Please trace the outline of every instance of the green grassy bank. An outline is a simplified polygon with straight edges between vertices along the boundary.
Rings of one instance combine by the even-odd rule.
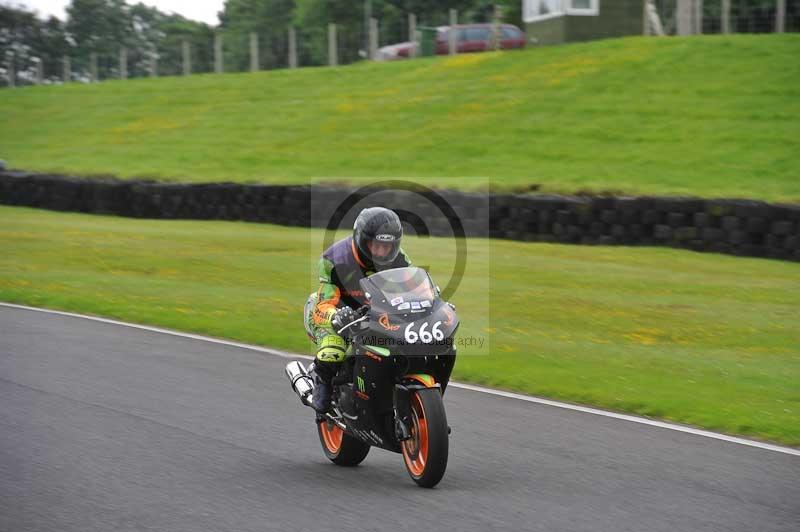
[[[432,184],[471,188],[470,176],[491,178],[498,189],[525,188],[537,184],[544,192],[607,191],[800,201],[800,34],[620,39],[504,53],[485,53],[384,64],[361,64],[347,67],[104,82],[96,85],[47,86],[1,91],[0,157],[14,168],[190,181],[305,182],[327,178],[427,177]]]
[[[463,323],[460,335],[488,340],[484,349],[466,347],[461,350],[455,374],[458,379],[706,427],[800,446],[800,268],[799,264],[661,249],[564,246],[469,239],[466,275],[453,299]],[[0,207],[0,300],[101,315],[310,353],[313,349],[302,328],[302,306],[313,285],[321,231],[229,222],[149,221]],[[453,243],[442,239],[408,238],[406,249],[417,264],[428,265],[436,281],[444,287],[449,279]]]

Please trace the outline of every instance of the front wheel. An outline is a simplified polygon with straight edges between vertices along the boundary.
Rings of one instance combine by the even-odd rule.
[[[337,425],[331,421],[323,420],[317,422],[318,433],[323,450],[327,458],[337,465],[349,467],[355,466],[362,462],[366,457],[370,449],[369,445],[347,434]]]
[[[407,470],[412,479],[420,486],[430,488],[436,485],[442,479],[447,466],[449,446],[447,421],[442,396],[438,387],[413,391],[411,395],[411,414],[412,418],[411,433],[411,438],[402,443],[402,453]]]

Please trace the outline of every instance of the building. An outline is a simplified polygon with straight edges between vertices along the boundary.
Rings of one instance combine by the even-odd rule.
[[[645,0],[523,0],[523,17],[527,37],[533,43],[545,45],[643,34],[645,26]]]

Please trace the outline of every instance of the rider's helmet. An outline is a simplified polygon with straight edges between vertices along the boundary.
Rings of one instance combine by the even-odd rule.
[[[402,224],[397,214],[392,210],[381,207],[364,208],[358,216],[354,225],[354,239],[361,257],[377,266],[384,266],[393,262],[398,257],[403,231]],[[375,248],[379,248],[383,253],[371,253],[370,244]]]

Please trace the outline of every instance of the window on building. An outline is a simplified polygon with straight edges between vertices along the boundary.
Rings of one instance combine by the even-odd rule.
[[[523,5],[523,18],[525,22],[534,22],[564,15],[583,15],[594,16],[599,14],[599,0],[524,0]]]
[[[524,0],[524,10],[523,17],[525,22],[533,22],[564,15],[564,11],[562,3],[562,0]]]
[[[567,8],[566,13],[570,15],[580,15],[595,16],[599,14],[599,0],[566,0]]]

